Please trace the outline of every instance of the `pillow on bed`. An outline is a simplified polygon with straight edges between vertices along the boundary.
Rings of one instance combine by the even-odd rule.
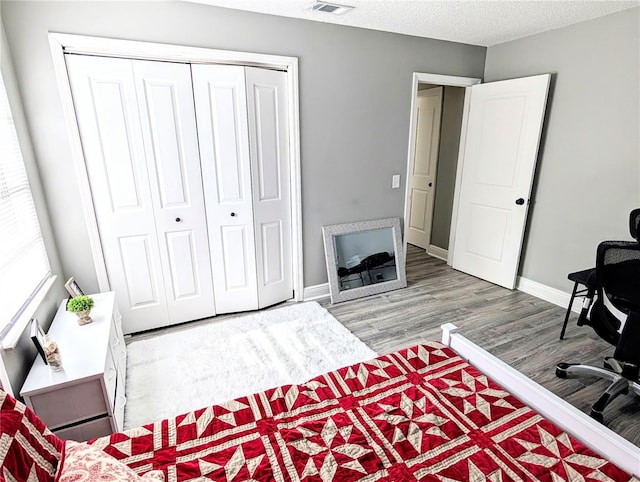
[[[61,453],[65,442],[49,431],[42,420],[28,407],[0,389],[0,480],[36,481],[41,482],[53,482]]]
[[[108,454],[96,447],[90,445],[69,440],[65,442],[64,456],[59,466],[56,482],[70,482],[99,480],[101,482],[113,482],[165,481],[163,471],[151,471],[139,476],[131,469]]]

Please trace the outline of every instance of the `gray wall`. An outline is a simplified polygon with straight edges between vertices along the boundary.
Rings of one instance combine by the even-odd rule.
[[[603,239],[630,239],[627,226],[629,210],[640,205],[640,7],[598,19],[488,48],[485,72],[485,82],[543,73],[553,73],[545,131],[539,157],[537,173],[520,271],[524,277],[564,291],[570,291],[567,273],[592,266],[595,261],[595,248]]]
[[[434,207],[431,236],[431,244],[444,249],[448,249],[455,183],[464,102],[465,88],[445,86],[444,89],[437,171],[436,175]]]
[[[6,88],[30,184],[31,189],[51,267],[54,273],[61,274],[56,245],[49,220],[47,206],[31,143],[27,124],[22,107],[20,90],[14,74],[11,56],[7,47],[4,31],[0,27],[0,69]],[[24,332],[15,349],[6,351],[0,350],[0,354],[10,379],[11,387],[3,387],[18,395],[30,367],[36,355],[36,350],[27,332]],[[65,296],[64,282],[60,275],[34,316],[39,319],[45,330],[48,328],[59,303]],[[0,3],[0,18],[2,18],[2,3]]]
[[[304,264],[304,285],[309,286],[325,282],[326,276],[321,230],[323,225],[403,215],[404,188],[391,190],[391,175],[406,171],[412,72],[417,71],[473,77],[482,76],[486,48],[466,45],[180,2],[25,2],[3,1],[4,23],[18,78],[22,88],[26,114],[32,133],[65,275],[74,275],[87,290],[97,290],[97,284],[70,156],[70,150],[49,51],[47,33],[53,31],[293,56],[300,58],[300,94]]]

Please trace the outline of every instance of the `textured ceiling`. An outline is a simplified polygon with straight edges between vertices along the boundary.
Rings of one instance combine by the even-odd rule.
[[[533,0],[385,0],[339,0],[335,3],[357,7],[348,13],[339,15],[311,11],[312,0],[187,0],[193,2],[276,15],[406,34],[483,46],[490,46],[599,17],[630,8],[640,6],[640,1],[600,0],[575,1],[571,0]]]

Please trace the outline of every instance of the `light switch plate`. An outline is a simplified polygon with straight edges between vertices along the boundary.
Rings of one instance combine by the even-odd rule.
[[[393,175],[392,178],[392,188],[395,189],[400,187],[400,175]]]

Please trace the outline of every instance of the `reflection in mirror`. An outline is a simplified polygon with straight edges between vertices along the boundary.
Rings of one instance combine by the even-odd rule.
[[[391,228],[384,228],[354,233],[334,236],[334,245],[336,256],[337,270],[340,291],[363,286],[397,279],[395,252],[393,244],[393,232]]]
[[[404,287],[406,283],[403,261],[399,217],[386,219],[323,227],[323,232],[331,297],[333,303],[370,295]]]

